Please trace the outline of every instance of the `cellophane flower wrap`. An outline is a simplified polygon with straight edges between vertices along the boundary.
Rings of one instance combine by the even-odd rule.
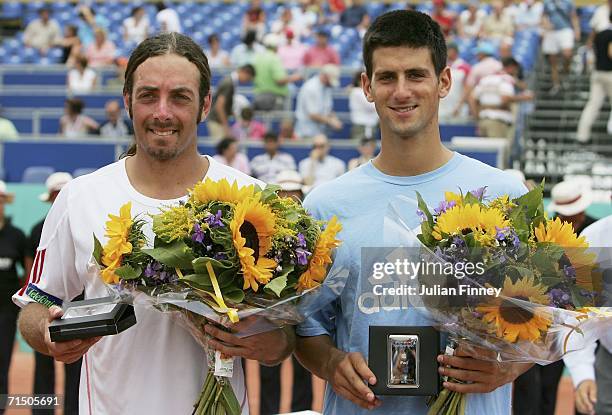
[[[547,217],[543,207],[542,187],[538,186],[520,197],[512,198],[507,195],[488,197],[485,187],[464,193],[447,192],[436,208],[430,209],[418,192],[415,200],[401,196],[392,201],[386,219],[385,232],[401,239],[414,248],[412,260],[426,265],[408,283],[419,295],[409,295],[410,304],[426,315],[433,325],[449,334],[449,342],[475,351],[485,349],[493,353],[482,353],[482,358],[502,361],[548,363],[560,360],[565,353],[582,348],[597,339],[602,330],[612,330],[612,315],[609,308],[599,307],[605,301],[597,250],[606,248],[589,247],[584,237],[577,237],[570,223]],[[465,395],[443,389],[439,396],[430,402],[430,414],[463,414],[466,407]]]
[[[206,347],[207,339],[202,330],[203,323],[216,324],[230,331],[233,324],[248,316],[257,315],[256,324],[249,324],[249,330],[234,334],[242,337],[300,322],[323,305],[317,301],[317,289],[324,281],[328,273],[334,251],[341,242],[335,237],[342,227],[335,217],[326,223],[314,219],[294,199],[278,197],[276,185],[262,189],[255,185],[239,186],[224,179],[217,182],[207,179],[191,189],[187,202],[162,208],[150,218],[132,217],[130,203],[123,204],[118,216],[110,213],[106,228],[104,247],[94,235],[94,258],[100,269],[100,276],[119,301],[137,301],[149,304],[164,312],[174,312],[201,345],[207,349],[209,370],[201,395],[194,406],[194,414],[240,414],[242,410],[226,376],[215,376],[215,363],[223,357]],[[154,241],[148,241],[142,227],[152,219]]]

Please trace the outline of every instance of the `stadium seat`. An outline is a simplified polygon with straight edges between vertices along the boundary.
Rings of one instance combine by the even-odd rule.
[[[55,172],[55,168],[48,166],[30,166],[24,170],[21,182],[24,183],[45,183],[46,179],[53,173]]]

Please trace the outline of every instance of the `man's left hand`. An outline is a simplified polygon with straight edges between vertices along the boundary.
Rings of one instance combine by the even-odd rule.
[[[280,363],[293,352],[295,345],[295,335],[292,327],[281,328],[241,338],[233,334],[247,328],[257,321],[258,317],[247,317],[232,327],[233,333],[227,332],[207,323],[205,327],[205,332],[212,337],[208,342],[209,346],[227,356],[236,356],[259,361],[266,365],[274,365]]]
[[[494,352],[485,349],[471,350],[459,346],[456,350],[454,356],[442,355],[438,355],[438,361],[441,365],[439,368],[439,374],[458,380],[470,383],[458,383],[450,381],[445,381],[443,385],[447,390],[463,393],[488,393],[493,391],[503,385],[512,382],[519,376],[534,365],[531,363],[522,363],[500,362],[493,360],[494,356]],[[489,359],[483,361],[483,357]],[[452,367],[445,367],[448,365]]]

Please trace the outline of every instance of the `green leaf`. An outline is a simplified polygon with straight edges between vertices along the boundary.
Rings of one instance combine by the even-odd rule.
[[[470,192],[469,192],[465,195],[464,196],[464,204],[471,204],[482,205],[481,201],[475,196]]]
[[[210,262],[216,274],[218,275],[228,269],[232,269],[232,264],[230,261],[222,260],[217,260],[212,258],[206,257],[198,257],[192,261],[191,265],[195,272],[203,274],[208,274],[208,271],[206,265],[209,261]]]
[[[208,274],[188,274],[183,276],[180,280],[196,284],[200,288],[207,289],[212,289],[212,283]]]
[[[520,197],[513,200],[513,204],[514,203],[524,208],[528,219],[530,220],[537,217],[541,217],[543,220],[543,214],[544,210],[543,205],[543,185],[538,185],[533,189]],[[534,226],[537,226],[537,223],[534,223]]]
[[[273,199],[278,197],[277,194],[277,190],[278,192],[281,188],[281,187],[277,185],[271,185],[269,183],[261,193],[260,200],[265,203],[266,203]]]
[[[228,383],[223,385],[221,395],[221,400],[226,409],[227,415],[241,415],[241,410],[240,403],[239,403],[231,386],[228,381]]]
[[[103,250],[103,248],[100,242],[95,235],[93,235],[94,241],[94,249],[92,254],[98,265],[102,265],[101,258]]]
[[[195,259],[193,252],[182,240],[176,240],[168,244],[162,243],[160,239],[155,239],[156,247],[152,249],[143,249],[142,251],[164,265],[172,268],[189,269],[193,269],[192,261]]]
[[[280,298],[281,294],[281,293],[286,286],[287,284],[287,277],[285,276],[283,277],[277,277],[273,279],[267,284],[264,286],[264,290],[268,291],[274,294],[278,297]]]
[[[139,278],[142,274],[142,272],[141,268],[134,268],[127,264],[122,266],[115,270],[115,274],[124,280],[131,280]]]
[[[433,228],[434,224],[433,217],[430,212],[426,203],[418,191],[416,193],[418,205],[418,207],[425,215],[427,219],[427,221],[431,228]]]
[[[225,301],[226,300],[232,302],[236,304],[240,303],[244,301],[245,295],[244,291],[234,286],[231,287],[227,289],[223,290],[222,291],[222,295]]]

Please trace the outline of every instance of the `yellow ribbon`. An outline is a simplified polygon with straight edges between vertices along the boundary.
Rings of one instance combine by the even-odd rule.
[[[230,308],[225,304],[216,275],[212,266],[210,262],[206,262],[206,267],[214,290],[214,294],[207,291],[206,292],[214,299],[218,306],[216,306],[207,302],[216,312],[227,314],[231,322],[235,323],[239,321],[239,317],[236,308]],[[183,278],[182,272],[178,268],[174,268],[179,278]]]

